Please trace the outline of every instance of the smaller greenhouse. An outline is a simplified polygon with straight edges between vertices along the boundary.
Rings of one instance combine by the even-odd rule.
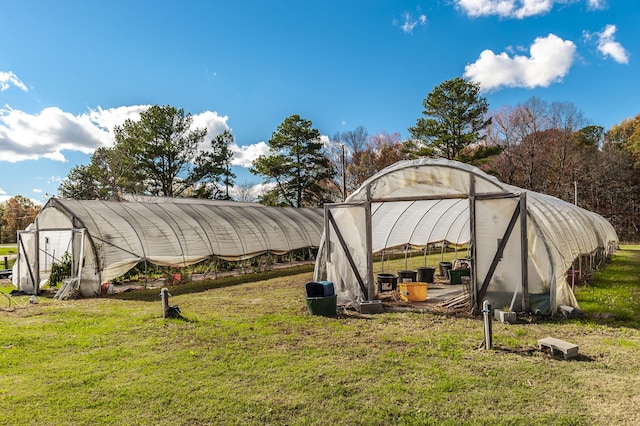
[[[141,262],[148,262],[155,265],[181,267],[192,265],[215,256],[227,260],[244,260],[266,253],[283,254],[302,249],[318,247],[321,238],[323,223],[322,209],[303,209],[268,207],[259,204],[190,199],[175,199],[144,197],[132,202],[114,202],[91,200],[50,199],[29,227],[18,234],[18,259],[13,270],[13,284],[24,293],[36,294],[47,282],[53,263],[59,261],[68,252],[72,261],[72,279],[79,294],[88,297],[100,295],[101,284],[121,276]]]
[[[515,310],[553,314],[563,305],[578,306],[566,273],[578,258],[594,264],[612,254],[618,243],[616,232],[608,222],[599,215],[553,197],[510,186],[470,165],[441,159],[422,159],[399,162],[383,170],[368,180],[342,204],[325,205],[325,231],[316,262],[314,279],[333,281],[340,304],[358,306],[361,302],[375,300],[378,291],[373,278],[373,255],[390,249],[408,246],[422,248],[436,244],[447,244],[470,247],[471,305],[477,310],[486,299],[494,306],[508,306]]]

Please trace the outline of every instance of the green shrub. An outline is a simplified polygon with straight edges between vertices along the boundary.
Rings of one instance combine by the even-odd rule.
[[[69,252],[65,252],[60,261],[53,264],[51,268],[51,273],[49,277],[48,284],[51,286],[55,286],[59,283],[62,283],[65,278],[71,277],[72,258]]]

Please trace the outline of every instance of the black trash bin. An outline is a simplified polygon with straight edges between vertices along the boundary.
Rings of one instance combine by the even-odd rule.
[[[306,290],[307,294],[306,303],[308,311],[312,315],[317,315],[334,318],[337,317],[337,295],[335,294],[333,282],[327,281],[312,281],[306,283]]]
[[[307,309],[311,315],[315,315],[328,317],[333,318],[337,317],[337,295],[331,295],[333,296],[321,297],[307,297],[306,300]]]
[[[417,281],[419,282],[434,283],[434,280],[435,268],[431,267],[418,267],[417,270]]]

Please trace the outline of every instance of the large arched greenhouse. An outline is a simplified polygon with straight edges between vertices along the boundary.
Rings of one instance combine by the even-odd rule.
[[[321,239],[323,220],[323,209],[304,209],[268,207],[259,204],[190,199],[144,197],[137,201],[114,202],[91,200],[50,199],[27,230],[18,233],[18,260],[14,266],[13,281],[18,290],[35,295],[47,282],[53,262],[59,262],[65,252],[72,257],[72,282],[79,294],[88,297],[100,295],[101,284],[121,276],[141,262],[148,262],[155,265],[181,267],[195,264],[215,256],[227,260],[244,260],[266,253],[283,254],[306,248],[317,248]]]
[[[566,277],[567,271],[578,258],[602,259],[610,255],[618,246],[617,234],[609,222],[599,215],[553,197],[510,186],[472,166],[448,160],[421,159],[396,163],[370,178],[342,204],[325,205],[325,231],[316,263],[314,279],[333,281],[339,304],[354,306],[375,299],[378,291],[373,278],[372,254],[406,246],[421,247],[441,243],[470,247],[472,304],[477,310],[486,299],[494,306],[510,306],[519,311],[553,314],[563,305],[578,307],[577,302]]]

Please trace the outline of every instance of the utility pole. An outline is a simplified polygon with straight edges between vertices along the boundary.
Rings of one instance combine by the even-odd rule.
[[[343,195],[342,199],[343,203],[345,201],[347,196],[346,181],[346,165],[345,146],[341,144],[342,152],[341,158],[342,166],[342,189]]]

